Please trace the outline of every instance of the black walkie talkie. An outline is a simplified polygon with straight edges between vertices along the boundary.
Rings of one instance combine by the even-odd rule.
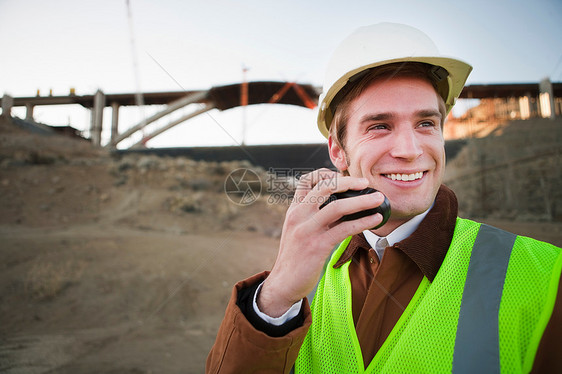
[[[383,219],[381,223],[372,229],[377,229],[384,225],[388,220],[390,216],[391,212],[390,202],[386,196],[385,197],[384,202],[379,206],[375,208],[365,210],[351,214],[343,216],[340,221],[346,221],[358,219],[366,216],[371,215],[378,213],[382,215]],[[322,209],[328,204],[336,200],[359,196],[372,193],[377,192],[375,189],[368,187],[364,189],[359,191],[355,190],[350,190],[333,194],[318,208]]]

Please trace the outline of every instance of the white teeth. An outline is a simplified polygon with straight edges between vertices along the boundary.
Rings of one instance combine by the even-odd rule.
[[[392,180],[405,181],[411,181],[415,180],[420,179],[423,177],[423,172],[416,172],[418,173],[408,174],[387,174],[384,176]]]

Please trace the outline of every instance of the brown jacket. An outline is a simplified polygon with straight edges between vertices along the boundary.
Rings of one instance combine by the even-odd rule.
[[[432,282],[441,265],[451,242],[457,215],[457,201],[453,192],[443,185],[437,195],[434,207],[411,236],[391,247],[387,247],[381,261],[362,235],[355,235],[335,266],[339,266],[352,259],[349,269],[352,287],[352,310],[357,334],[365,364],[369,363],[380,348],[413,296],[424,275]],[[299,325],[278,337],[256,323],[241,297],[244,293],[253,295],[252,289],[266,277],[269,272],[262,272],[235,285],[214,345],[207,359],[206,373],[287,373],[293,365],[311,322],[310,308],[306,298],[301,310]],[[562,332],[562,287],[559,287],[555,309],[541,341],[532,372],[562,372],[562,360],[558,359],[562,351],[559,342]],[[259,330],[268,331],[269,335]]]

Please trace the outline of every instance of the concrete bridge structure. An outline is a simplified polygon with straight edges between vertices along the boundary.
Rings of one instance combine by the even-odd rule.
[[[117,144],[153,122],[162,118],[177,110],[190,105],[195,108],[189,113],[172,121],[147,135],[135,145],[141,144],[154,137],[196,116],[213,109],[225,110],[240,106],[269,103],[296,105],[312,109],[316,106],[321,89],[312,85],[293,82],[264,82],[249,82],[215,87],[205,90],[114,94],[106,94],[99,89],[94,95],[83,95],[53,96],[15,97],[5,95],[1,99],[2,115],[11,115],[11,107],[26,107],[26,120],[33,123],[33,108],[39,105],[50,105],[77,104],[91,110],[91,124],[90,131],[92,144],[101,146],[101,134],[103,126],[103,111],[105,107],[112,107],[111,135],[110,140],[106,147],[116,148]],[[505,112],[496,114],[524,119],[537,116],[551,118],[562,115],[562,83],[552,83],[547,78],[539,83],[494,84],[482,85],[467,85],[461,94],[460,99],[496,99],[503,103],[494,111]],[[166,105],[161,111],[141,121],[123,132],[119,132],[119,107],[138,105]]]

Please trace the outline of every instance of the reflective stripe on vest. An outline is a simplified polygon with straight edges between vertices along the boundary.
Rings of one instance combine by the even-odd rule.
[[[499,336],[498,317],[502,293],[509,260],[516,237],[514,234],[482,224],[473,246],[460,309],[453,359],[453,373],[477,372],[484,373],[496,373],[500,371]]]
[[[501,230],[459,218],[450,247],[440,269],[433,282],[424,279],[381,348],[365,370],[351,312],[351,287],[348,270],[349,262],[337,269],[332,268],[349,243],[349,237],[333,255],[312,305],[313,323],[302,346],[296,364],[296,373],[344,373],[448,372],[530,372],[542,334],[552,312],[562,267],[561,249],[532,239],[512,235]]]

